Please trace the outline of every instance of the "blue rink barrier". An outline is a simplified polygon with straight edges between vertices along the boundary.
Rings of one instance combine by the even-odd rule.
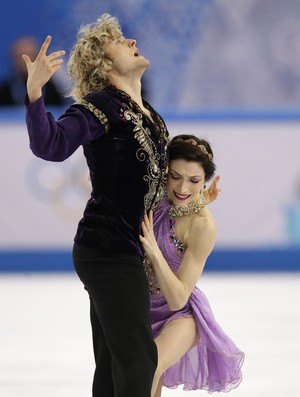
[[[291,272],[300,271],[300,248],[247,250],[219,249],[214,250],[208,259],[205,267],[205,271],[214,272]],[[28,250],[21,251],[0,251],[0,272],[70,272],[74,271],[71,252],[67,250],[32,251]]]

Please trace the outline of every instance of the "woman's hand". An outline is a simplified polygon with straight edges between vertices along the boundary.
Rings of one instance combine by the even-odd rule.
[[[143,245],[146,254],[149,259],[153,258],[156,254],[160,252],[154,233],[153,228],[153,214],[152,210],[150,210],[149,215],[145,214],[141,226],[143,235],[140,235],[140,240]]]
[[[42,94],[42,87],[46,84],[56,71],[60,70],[63,60],[59,58],[65,54],[63,50],[54,52],[48,55],[46,53],[50,44],[52,39],[51,36],[47,36],[35,60],[33,62],[28,55],[24,54],[22,56],[27,68],[28,73],[27,84],[28,97],[30,102],[31,103],[35,102]]]
[[[221,190],[217,185],[219,181],[220,177],[221,176],[216,176],[211,184],[208,189],[203,189],[203,192],[205,203],[208,204],[212,202],[217,199],[218,195]]]

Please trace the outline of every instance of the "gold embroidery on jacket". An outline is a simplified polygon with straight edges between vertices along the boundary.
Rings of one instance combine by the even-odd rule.
[[[104,125],[105,131],[107,134],[109,131],[110,127],[108,119],[105,114],[91,103],[83,99],[76,102],[75,105],[81,105],[83,106],[93,113],[99,120],[102,125]]]
[[[135,134],[134,137],[138,142],[141,147],[137,150],[136,155],[137,159],[142,162],[149,160],[147,167],[147,173],[143,178],[148,184],[149,188],[147,193],[144,198],[144,203],[145,211],[147,211],[161,199],[161,189],[165,186],[166,180],[166,173],[167,159],[166,152],[160,155],[155,144],[152,140],[149,128],[143,126],[143,117],[141,113],[135,113],[127,104],[123,103],[124,109],[124,116],[127,121],[132,121],[135,126],[133,130]],[[159,168],[161,164],[162,169]]]

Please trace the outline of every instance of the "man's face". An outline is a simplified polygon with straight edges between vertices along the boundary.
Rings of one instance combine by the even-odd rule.
[[[132,72],[136,70],[143,71],[148,67],[150,63],[145,57],[140,54],[138,49],[136,46],[136,41],[132,39],[126,39],[122,36],[108,41],[105,47],[105,55],[112,63],[111,68],[120,75],[124,75],[125,76],[128,72]]]

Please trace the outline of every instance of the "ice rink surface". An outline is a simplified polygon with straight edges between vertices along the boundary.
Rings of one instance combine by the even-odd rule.
[[[54,274],[4,274],[0,275],[0,397],[90,397],[93,371],[94,366],[89,319],[89,304],[87,294],[76,275],[72,273]],[[300,273],[205,273],[197,284],[207,295],[217,320],[225,331],[246,354],[243,370],[244,379],[238,388],[224,395],[239,397],[299,397],[298,379],[300,372]],[[164,389],[163,397],[190,397],[209,395],[204,391],[183,391],[179,389]]]

